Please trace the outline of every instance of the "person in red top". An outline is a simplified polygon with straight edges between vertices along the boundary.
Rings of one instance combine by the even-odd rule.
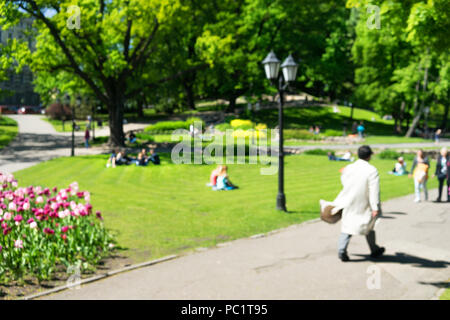
[[[222,166],[220,165],[215,169],[213,170],[210,176],[210,184],[209,182],[208,186],[215,187],[217,183],[217,179],[222,169]]]
[[[88,148],[89,148],[89,145],[90,133],[88,128],[86,128],[85,133],[85,147]]]

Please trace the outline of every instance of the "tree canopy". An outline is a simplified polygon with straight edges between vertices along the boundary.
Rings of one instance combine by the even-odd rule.
[[[397,131],[401,132],[405,122],[410,125],[409,136],[420,121],[426,108],[444,115],[442,126],[447,124],[449,99],[449,14],[450,0],[373,0],[225,0],[221,1],[177,0],[0,0],[0,22],[3,29],[11,28],[26,16],[34,19],[34,27],[27,38],[13,40],[0,47],[0,81],[8,69],[29,65],[35,76],[35,89],[41,96],[44,103],[50,103],[56,89],[73,97],[79,95],[93,97],[108,108],[112,145],[123,145],[123,129],[124,105],[129,104],[137,105],[141,117],[143,104],[163,105],[165,110],[172,112],[184,108],[195,109],[198,99],[223,99],[229,101],[229,110],[233,109],[238,97],[258,97],[274,91],[264,76],[261,62],[270,50],[274,50],[280,60],[291,54],[300,64],[296,90],[339,101],[352,101],[354,105],[377,110],[381,114],[392,114],[397,122]],[[370,26],[375,14],[379,14],[379,27]]]

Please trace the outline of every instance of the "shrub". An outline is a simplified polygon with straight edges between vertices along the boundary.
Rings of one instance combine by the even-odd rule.
[[[326,131],[322,133],[323,135],[328,137],[343,136],[343,132],[338,130],[328,129],[326,130],[324,130]]]
[[[137,139],[143,140],[149,142],[154,142],[155,140],[155,138],[151,135],[145,132],[141,132],[143,133],[137,133],[136,135]]]
[[[235,120],[231,120],[230,125],[235,129],[241,129],[245,130],[253,128],[253,124],[252,121],[248,120],[238,119],[233,119]]]
[[[228,123],[223,123],[216,125],[215,128],[216,129],[220,131],[225,132],[227,130],[233,129],[233,127]]]
[[[10,280],[17,280],[21,281],[28,276],[34,276],[40,281],[50,279],[52,274],[60,267],[78,265],[81,271],[93,268],[103,257],[107,255],[113,246],[113,240],[104,227],[100,211],[92,215],[93,209],[90,200],[90,194],[86,191],[80,191],[76,182],[71,184],[68,188],[59,190],[37,187],[18,188],[13,176],[0,174],[0,220],[2,231],[0,235],[0,283],[6,283]]]
[[[170,132],[178,129],[182,129],[189,130],[191,124],[193,124],[197,122],[201,123],[202,127],[205,125],[202,119],[194,117],[190,117],[192,118],[189,118],[185,121],[161,121],[149,126],[144,129],[145,132],[159,133]],[[198,130],[200,126],[201,125],[197,125]]]
[[[186,125],[186,129],[189,129],[190,125],[193,124],[194,124],[197,129],[200,129],[205,127],[205,123],[204,122],[201,118],[195,117],[190,117],[185,121]]]
[[[384,150],[378,154],[379,158],[383,159],[387,159],[396,160],[400,157],[402,156],[402,154],[394,150],[391,150],[387,149],[389,150]]]
[[[52,104],[46,108],[46,113],[49,117],[50,119],[55,120],[66,120],[71,118],[72,112],[70,107],[66,105],[62,105],[61,103],[54,103]]]
[[[378,157],[382,159],[385,159],[396,160],[400,157],[402,157],[406,160],[413,160],[415,156],[414,154],[406,154],[398,152],[394,150],[392,150],[386,149],[388,150],[384,150],[378,154]]]
[[[304,129],[285,129],[283,133],[284,133],[284,138],[286,139],[290,139],[309,140],[319,140],[322,138],[318,135],[316,135]]]
[[[328,154],[330,151],[333,155],[334,153],[335,152],[331,150],[319,149],[311,149],[313,150],[308,150],[304,152],[304,154],[311,155],[328,155]]]

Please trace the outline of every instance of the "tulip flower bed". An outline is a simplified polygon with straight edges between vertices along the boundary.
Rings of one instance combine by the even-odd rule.
[[[65,189],[34,187],[18,188],[18,184],[12,175],[0,174],[0,283],[4,284],[13,281],[22,281],[27,278],[36,278],[39,282],[51,279],[52,274],[61,269],[77,265],[81,271],[92,270],[101,259],[108,255],[114,246],[112,238],[103,226],[102,217],[100,212],[93,213],[93,209],[90,203],[90,193],[86,191],[80,191],[76,181]]]

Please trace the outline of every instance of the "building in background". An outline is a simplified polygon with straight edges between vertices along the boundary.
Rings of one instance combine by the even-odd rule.
[[[40,103],[40,99],[38,94],[34,92],[32,83],[33,79],[33,75],[30,69],[27,66],[23,68],[21,73],[17,74],[12,70],[8,73],[8,80],[0,82],[0,105],[5,106],[10,106],[16,108],[24,106],[38,106]],[[21,21],[15,26],[7,30],[0,30],[0,43],[5,44],[10,39],[19,39],[28,38],[28,42],[30,47],[34,46],[34,39],[26,33],[33,29],[32,28],[33,19],[27,18]]]

